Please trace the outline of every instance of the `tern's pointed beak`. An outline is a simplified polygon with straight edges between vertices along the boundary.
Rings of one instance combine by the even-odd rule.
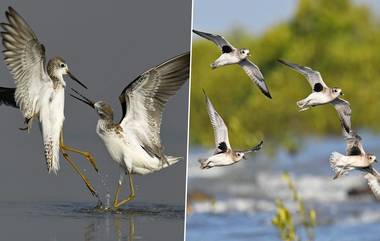
[[[79,97],[72,94],[69,95],[76,99],[88,105],[93,108],[95,108],[95,102],[89,99],[81,94],[77,91],[75,89],[71,88],[75,93],[79,95]]]
[[[86,86],[81,82],[69,71],[67,71],[67,73],[71,79],[72,79],[78,83],[79,84],[86,89],[88,89],[87,86]]]

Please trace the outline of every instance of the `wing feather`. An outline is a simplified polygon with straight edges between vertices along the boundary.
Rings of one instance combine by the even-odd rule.
[[[123,90],[119,98],[123,111],[123,117],[120,123],[124,130],[133,132],[140,140],[143,146],[148,147],[158,155],[163,157],[160,136],[160,132],[162,113],[166,104],[170,97],[176,94],[179,89],[189,78],[190,54],[188,51],[187,53],[177,56],[147,71],[138,77]]]
[[[234,50],[236,50],[236,48],[231,44],[222,36],[215,34],[208,33],[195,30],[193,30],[193,32],[202,37],[210,41],[211,41],[218,46],[223,53],[228,53]]]
[[[227,149],[231,149],[230,142],[229,144],[228,130],[222,118],[215,109],[210,100],[206,94],[204,90],[203,90],[205,97],[209,116],[214,132],[215,141],[216,149],[215,153],[217,153],[223,151],[227,151]],[[223,148],[223,146],[225,146],[228,148]],[[221,143],[225,143],[225,145],[223,144]]]
[[[330,103],[333,105],[337,112],[342,126],[347,133],[350,133],[351,131],[351,110],[349,102],[345,100],[340,98],[337,98]]]
[[[259,88],[263,94],[269,98],[272,98],[270,94],[269,90],[264,80],[264,78],[259,68],[253,63],[247,59],[242,61],[239,64],[250,78]]]
[[[319,72],[314,70],[309,67],[303,66],[296,64],[287,62],[283,60],[279,60],[277,61],[291,68],[305,76],[305,77],[308,81],[311,87],[314,92],[318,92],[323,90],[323,88],[327,88],[327,86],[323,80]]]
[[[0,87],[0,105],[2,104],[17,108],[19,108],[18,107],[15,100],[15,88],[10,88]]]
[[[5,32],[1,32],[3,46],[5,48],[3,52],[4,60],[16,83],[15,100],[25,117],[31,117],[39,111],[37,103],[38,102],[42,81],[49,79],[46,74],[45,69],[45,48],[38,40],[36,35],[26,22],[13,8],[9,7],[8,11],[6,11],[6,15],[8,22],[0,24]]]

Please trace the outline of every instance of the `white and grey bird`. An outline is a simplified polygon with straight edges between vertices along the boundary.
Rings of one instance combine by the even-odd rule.
[[[212,70],[213,69],[226,65],[239,64],[249,77],[259,88],[263,94],[269,98],[272,98],[270,94],[269,90],[264,80],[264,78],[258,66],[257,66],[247,58],[250,56],[250,50],[246,48],[236,48],[231,44],[223,37],[219,35],[193,30],[193,32],[202,37],[213,42],[219,47],[222,52],[219,58],[214,61],[211,65]]]
[[[83,155],[88,159],[97,171],[96,163],[89,152],[83,152],[68,146],[64,145],[62,131],[64,119],[64,92],[66,83],[63,77],[67,75],[77,82],[82,86],[86,88],[78,79],[73,76],[64,60],[59,57],[51,58],[46,65],[45,48],[39,41],[36,35],[24,19],[10,6],[6,12],[7,23],[0,23],[4,31],[1,34],[4,48],[3,53],[5,63],[14,79],[16,84],[16,88],[0,88],[0,102],[12,106],[21,110],[25,119],[27,125],[26,129],[30,131],[33,119],[38,119],[43,141],[45,157],[48,171],[56,173],[59,169],[59,151],[61,150],[65,158],[85,182],[90,191],[95,195],[95,191],[87,181],[87,178],[79,170],[65,151],[69,151]]]
[[[210,100],[203,90],[205,97],[209,116],[214,132],[215,141],[216,149],[211,157],[207,158],[203,158],[199,159],[201,165],[201,169],[208,169],[213,167],[228,166],[234,164],[238,162],[242,159],[246,159],[245,154],[252,152],[255,152],[261,149],[263,142],[262,141],[257,145],[247,150],[241,151],[236,151],[231,148],[229,141],[228,134],[228,130],[222,118],[215,109],[212,104]]]
[[[368,171],[368,169],[376,160],[376,156],[369,154],[365,152],[361,142],[361,137],[357,134],[352,132],[348,133],[344,131],[346,138],[346,155],[337,152],[333,152],[330,156],[330,163],[332,167],[336,174],[335,179],[346,174],[352,170],[357,170]]]
[[[96,131],[98,135],[105,145],[111,157],[121,168],[122,172],[118,184],[113,205],[116,208],[127,203],[135,198],[135,193],[133,180],[132,176],[135,174],[144,175],[155,172],[174,164],[178,162],[183,157],[168,156],[164,154],[160,136],[160,131],[162,115],[165,105],[171,96],[175,95],[180,88],[189,78],[190,54],[186,53],[169,60],[155,67],[150,69],[139,76],[124,89],[119,97],[123,111],[122,120],[115,123],[112,107],[103,101],[93,102],[78,92],[74,90],[79,96],[71,95],[75,98],[87,104],[96,110],[99,116]],[[129,175],[130,187],[130,194],[127,199],[119,202],[118,198],[125,174]]]
[[[349,173],[350,171],[355,170],[361,171],[366,173],[364,176],[367,180],[369,186],[373,193],[376,198],[380,200],[380,176],[376,169],[372,166],[377,160],[375,155],[366,153],[361,142],[362,141],[361,137],[357,134],[353,132],[348,133],[343,130],[346,137],[346,155],[337,152],[333,152],[330,156],[330,164],[335,173],[334,179],[338,178]]]
[[[308,67],[301,66],[297,64],[287,62],[283,60],[278,60],[280,63],[285,65],[300,73],[305,76],[310,85],[312,89],[312,93],[304,99],[297,102],[297,106],[303,111],[316,106],[325,104],[330,103],[333,105],[337,112],[342,125],[348,134],[351,130],[351,110],[349,102],[339,97],[339,96],[343,95],[342,90],[338,88],[331,88],[326,85],[322,78],[320,73]]]

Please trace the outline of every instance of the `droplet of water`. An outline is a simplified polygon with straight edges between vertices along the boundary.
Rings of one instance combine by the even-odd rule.
[[[105,209],[106,207],[106,209],[110,208],[110,202],[111,196],[108,192],[106,195]]]

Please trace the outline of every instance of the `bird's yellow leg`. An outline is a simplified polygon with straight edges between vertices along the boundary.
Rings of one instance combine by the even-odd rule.
[[[80,175],[80,176],[84,182],[91,193],[94,196],[99,198],[99,197],[93,186],[91,184],[86,176],[86,175],[83,174],[81,170],[70,157],[70,156],[61,149],[62,153],[64,158],[78,175]]]
[[[98,171],[98,167],[97,169],[96,161],[90,152],[82,151],[78,149],[71,147],[65,145],[64,142],[63,131],[62,129],[60,136],[60,147],[62,151],[62,153],[65,151],[67,151],[71,152],[76,153],[83,156],[84,157],[89,161],[97,173]]]
[[[121,180],[120,182],[119,180],[117,188],[116,190],[114,202],[113,204],[114,208],[117,208],[135,199],[135,195],[134,184],[133,178],[131,174],[128,174],[129,178],[130,190],[130,195],[125,199],[119,202],[118,199],[118,198],[122,184]]]

